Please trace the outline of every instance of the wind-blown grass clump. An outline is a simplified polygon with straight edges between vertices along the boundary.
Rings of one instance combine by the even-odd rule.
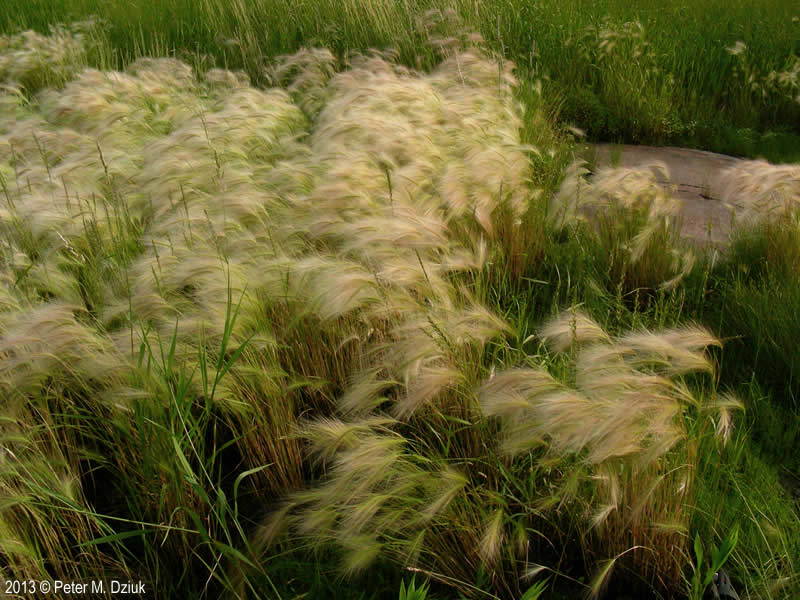
[[[48,36],[30,30],[10,35],[0,35],[0,81],[5,81],[7,85],[18,85],[28,94],[33,94],[46,86],[63,84],[85,66],[88,52],[97,41],[99,24],[93,20],[72,23],[67,27],[60,25],[51,25]]]
[[[694,252],[680,244],[680,202],[671,195],[662,182],[669,180],[663,163],[637,168],[602,168],[588,180],[586,164],[579,161],[570,166],[558,192],[551,200],[548,210],[548,218],[554,228],[559,230],[585,223],[600,252],[604,279],[621,286],[625,292],[642,289],[673,288],[691,271],[695,261]]]
[[[749,220],[772,221],[783,218],[796,218],[800,207],[800,166],[791,164],[772,165],[764,161],[746,161],[726,170],[720,177],[726,183],[723,192],[723,199],[730,202],[733,197],[737,203],[745,205],[732,207],[742,212],[742,216]]]
[[[70,504],[56,502],[37,517],[43,524],[71,511],[93,516],[93,502],[112,503],[86,476],[98,467],[123,498],[124,518],[139,529],[129,533],[147,547],[142,559],[126,565],[154,586],[171,585],[150,565],[171,564],[187,576],[222,552],[235,564],[235,545],[249,555],[247,535],[218,499],[240,487],[225,476],[221,461],[244,460],[244,472],[259,480],[262,498],[301,486],[308,467],[292,432],[301,412],[330,412],[332,399],[360,369],[375,368],[394,355],[398,360],[379,378],[404,379],[409,391],[404,415],[434,399],[440,387],[453,385],[459,348],[490,337],[505,326],[453,279],[458,273],[479,271],[490,256],[489,244],[509,241],[534,195],[527,185],[529,165],[519,140],[520,110],[513,97],[512,65],[499,66],[476,49],[454,51],[430,74],[416,73],[380,56],[354,57],[347,71],[329,73],[315,86],[302,85],[316,65],[290,56],[285,64],[302,65],[289,76],[289,91],[252,89],[240,74],[212,70],[199,80],[189,67],[173,59],[140,59],[122,72],[80,71],[60,89],[45,89],[26,105],[12,96],[6,102],[15,120],[2,123],[3,259],[7,274],[2,324],[3,388],[21,406],[34,406],[58,425],[76,456],[91,455],[86,463],[75,462],[74,485],[87,489]],[[91,436],[76,428],[69,415],[96,410],[100,419]],[[52,546],[39,565],[13,573],[21,577],[43,577],[43,563],[64,559]],[[211,569],[209,581],[231,588],[226,569]],[[149,536],[163,528],[180,532],[157,544]],[[7,512],[8,528],[19,527],[21,515]],[[177,556],[195,556],[198,562],[181,562]],[[109,536],[112,548],[126,537]]]
[[[662,590],[680,590],[682,573],[690,567],[688,531],[695,504],[696,457],[714,445],[715,434],[723,444],[731,438],[733,411],[742,407],[734,397],[690,389],[683,377],[693,373],[713,374],[714,368],[704,348],[720,343],[702,328],[687,328],[657,333],[634,332],[612,339],[600,326],[579,312],[569,312],[540,331],[556,353],[577,344],[577,353],[563,357],[562,377],[556,378],[541,366],[491,371],[476,357],[444,366],[434,363],[407,381],[362,380],[340,397],[340,411],[353,416],[347,421],[323,419],[310,423],[303,432],[313,443],[315,455],[328,466],[325,482],[296,495],[273,519],[265,534],[273,537],[277,528],[288,523],[296,535],[335,542],[345,550],[345,569],[359,571],[383,552],[412,567],[424,568],[443,581],[471,581],[470,569],[490,569],[494,588],[518,594],[520,582],[510,575],[547,568],[535,536],[546,536],[570,558],[582,556],[588,568],[598,573],[589,590],[595,597],[608,582],[615,562]],[[534,480],[510,498],[502,491],[525,472]],[[498,431],[490,417],[500,417],[500,453],[509,457],[499,462],[493,459]],[[553,521],[578,534],[577,545],[553,527]],[[383,369],[391,373],[400,356],[387,355]],[[447,548],[458,547],[458,562]],[[387,418],[387,408],[400,419]]]
[[[616,561],[632,565],[635,571],[665,589],[674,588],[686,566],[688,543],[686,535],[695,501],[694,489],[696,473],[694,463],[710,424],[724,443],[731,437],[732,411],[742,407],[733,397],[704,395],[691,390],[682,377],[691,373],[713,373],[714,368],[704,349],[720,343],[705,330],[690,327],[657,333],[633,332],[612,339],[593,321],[580,312],[568,312],[545,326],[540,335],[555,352],[576,348],[564,382],[542,369],[517,369],[496,374],[481,390],[481,404],[487,415],[503,418],[503,451],[516,456],[544,445],[543,465],[553,456],[575,455],[579,460],[552,501],[562,506],[574,501],[587,504],[573,515],[587,521],[578,527],[583,557],[602,566],[592,585],[592,594],[599,593]]]

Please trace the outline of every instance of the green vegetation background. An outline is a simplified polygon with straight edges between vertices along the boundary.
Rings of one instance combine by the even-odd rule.
[[[747,157],[763,156],[772,160],[800,160],[800,82],[783,95],[761,85],[770,72],[797,66],[787,61],[800,54],[800,21],[795,1],[751,2],[747,0],[659,1],[518,0],[475,2],[471,0],[452,0],[444,4],[454,9],[472,31],[479,31],[495,50],[515,61],[523,80],[550,79],[544,91],[555,114],[585,130],[592,140],[689,146]],[[165,0],[157,2],[127,2],[103,0],[7,0],[0,15],[0,33],[29,27],[44,33],[54,23],[85,19],[96,14],[109,21],[109,55],[104,57],[105,66],[118,67],[138,56],[178,55],[228,68],[243,68],[255,83],[262,81],[264,60],[305,47],[321,46],[342,54],[350,50],[393,47],[399,51],[400,60],[412,66],[429,64],[433,57],[425,51],[419,24],[427,10],[445,6],[430,0],[302,0]],[[644,27],[645,55],[620,55],[618,60],[598,61],[597,49],[579,42],[589,26],[638,21]],[[727,49],[742,41],[747,49],[745,55],[732,55]]]

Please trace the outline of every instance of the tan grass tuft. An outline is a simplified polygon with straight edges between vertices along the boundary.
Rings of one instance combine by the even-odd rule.
[[[781,218],[796,218],[800,209],[800,167],[791,164],[773,165],[763,161],[745,161],[725,171],[721,176],[724,185],[722,198],[747,221],[769,221]]]
[[[484,534],[480,541],[479,553],[483,559],[488,564],[494,564],[498,560],[504,540],[503,524],[504,514],[502,510],[498,508],[489,520]]]
[[[553,319],[550,323],[543,327],[540,334],[546,343],[556,352],[562,352],[574,344],[591,343],[601,341],[609,341],[610,339],[603,329],[594,321],[581,312],[573,310],[569,312],[568,318],[562,317]]]
[[[682,543],[679,530],[650,529],[650,521],[669,518],[687,528],[686,495],[691,493],[691,481],[678,485],[679,479],[691,478],[691,473],[683,473],[683,467],[670,468],[670,452],[696,446],[691,422],[708,412],[716,416],[716,433],[724,442],[730,437],[731,411],[740,407],[738,400],[726,396],[703,398],[692,392],[679,376],[691,373],[715,371],[704,350],[720,343],[702,328],[688,327],[660,332],[634,332],[612,338],[586,315],[571,309],[547,324],[541,334],[554,350],[564,351],[577,342],[566,381],[559,381],[542,368],[524,368],[495,373],[479,390],[478,397],[485,414],[502,418],[503,451],[515,456],[543,446],[551,457],[576,457],[584,467],[572,469],[561,485],[559,505],[582,498],[581,486],[586,485],[581,469],[585,468],[593,480],[591,498],[585,509],[587,530],[595,530],[596,543],[619,557],[634,545],[657,546]],[[601,569],[593,586],[593,595],[600,592],[610,572],[613,560]],[[657,555],[637,552],[634,559],[644,565],[659,561]],[[671,563],[670,569],[680,569],[679,561]]]

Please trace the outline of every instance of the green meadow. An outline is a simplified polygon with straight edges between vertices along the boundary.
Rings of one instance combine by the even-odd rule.
[[[775,161],[800,159],[800,111],[797,100],[800,89],[800,17],[793,1],[753,2],[744,0],[688,2],[551,0],[470,1],[390,0],[301,1],[269,0],[165,0],[161,2],[121,2],[105,0],[8,0],[0,17],[0,32],[31,28],[46,34],[50,25],[98,16],[108,22],[102,54],[89,59],[93,64],[118,68],[139,56],[178,55],[193,63],[245,70],[256,84],[264,83],[264,61],[308,47],[326,47],[340,57],[354,50],[394,47],[404,65],[431,67],[438,59],[424,43],[429,27],[429,11],[443,9],[455,12],[470,32],[479,32],[492,50],[515,62],[520,76],[529,81],[543,80],[550,111],[599,140],[690,146],[754,158],[760,155]]]
[[[130,2],[6,0],[0,21],[0,585],[9,597],[42,598],[41,582],[107,582],[143,582],[144,597],[433,599],[702,598],[723,566],[741,598],[790,599],[800,596],[800,166],[800,13],[791,2],[638,3],[410,1],[281,2],[268,0]],[[744,200],[725,248],[681,237],[681,206],[660,183],[659,168],[602,168],[580,159],[594,141],[691,146],[750,158],[727,177]]]

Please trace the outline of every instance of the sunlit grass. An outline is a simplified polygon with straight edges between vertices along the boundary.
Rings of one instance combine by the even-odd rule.
[[[276,57],[312,47],[326,47],[340,57],[354,50],[394,48],[404,65],[429,68],[439,60],[437,48],[424,44],[431,36],[454,37],[457,33],[430,16],[438,11],[459,15],[469,30],[480,33],[494,50],[516,63],[528,83],[543,82],[545,96],[563,120],[582,127],[595,140],[689,144],[707,149],[775,160],[797,160],[798,79],[797,44],[800,16],[790,1],[754,5],[743,0],[664,5],[652,0],[594,2],[590,5],[580,1],[494,2],[408,0],[404,2],[288,2],[284,0],[232,1],[223,2],[172,0],[157,3],[103,2],[96,0],[73,0],[56,4],[42,0],[10,0],[0,18],[0,31],[11,33],[30,28],[46,35],[51,25],[98,16],[108,21],[105,31],[88,55],[93,66],[118,69],[142,56],[178,55],[204,71],[213,67],[244,70],[259,85],[270,79],[264,65]]]
[[[377,3],[372,16],[375,34],[390,39],[398,22],[413,32],[430,61],[415,69],[402,62],[404,49],[360,54],[313,49],[280,58],[261,74],[194,67],[174,58],[139,58],[120,71],[88,67],[98,46],[81,31],[4,38],[0,50],[0,380],[4,401],[0,432],[0,483],[8,499],[0,516],[0,573],[9,578],[140,578],[162,594],[280,597],[281,548],[335,554],[349,576],[385,559],[471,596],[519,597],[543,571],[596,597],[614,585],[663,594],[690,592],[693,533],[716,545],[741,505],[748,545],[732,555],[737,582],[791,597],[799,585],[791,540],[800,527],[789,498],[753,499],[740,490],[753,479],[778,485],[773,468],[750,462],[746,477],[736,470],[752,448],[735,393],[717,384],[728,368],[719,338],[692,320],[703,321],[726,338],[745,334],[773,357],[787,352],[788,340],[768,333],[790,319],[770,307],[772,287],[756,298],[738,274],[760,251],[785,288],[787,273],[796,273],[795,170],[756,162],[731,177],[732,185],[751,190],[755,220],[782,233],[734,250],[721,268],[700,260],[679,245],[679,207],[656,180],[658,169],[608,169],[590,177],[574,159],[573,133],[556,125],[545,94],[479,35],[466,34],[441,12],[418,22],[397,20],[394,3]],[[793,363],[778,363],[777,376],[754,361],[754,374],[795,385]],[[728,308],[741,293],[752,299],[744,319]],[[777,220],[765,217],[764,203],[779,205]],[[719,313],[702,305],[707,295],[721,306]],[[762,417],[755,433],[777,425]],[[639,27],[623,29],[639,44]],[[237,40],[255,52],[256,39]],[[768,524],[755,516],[766,505]]]

